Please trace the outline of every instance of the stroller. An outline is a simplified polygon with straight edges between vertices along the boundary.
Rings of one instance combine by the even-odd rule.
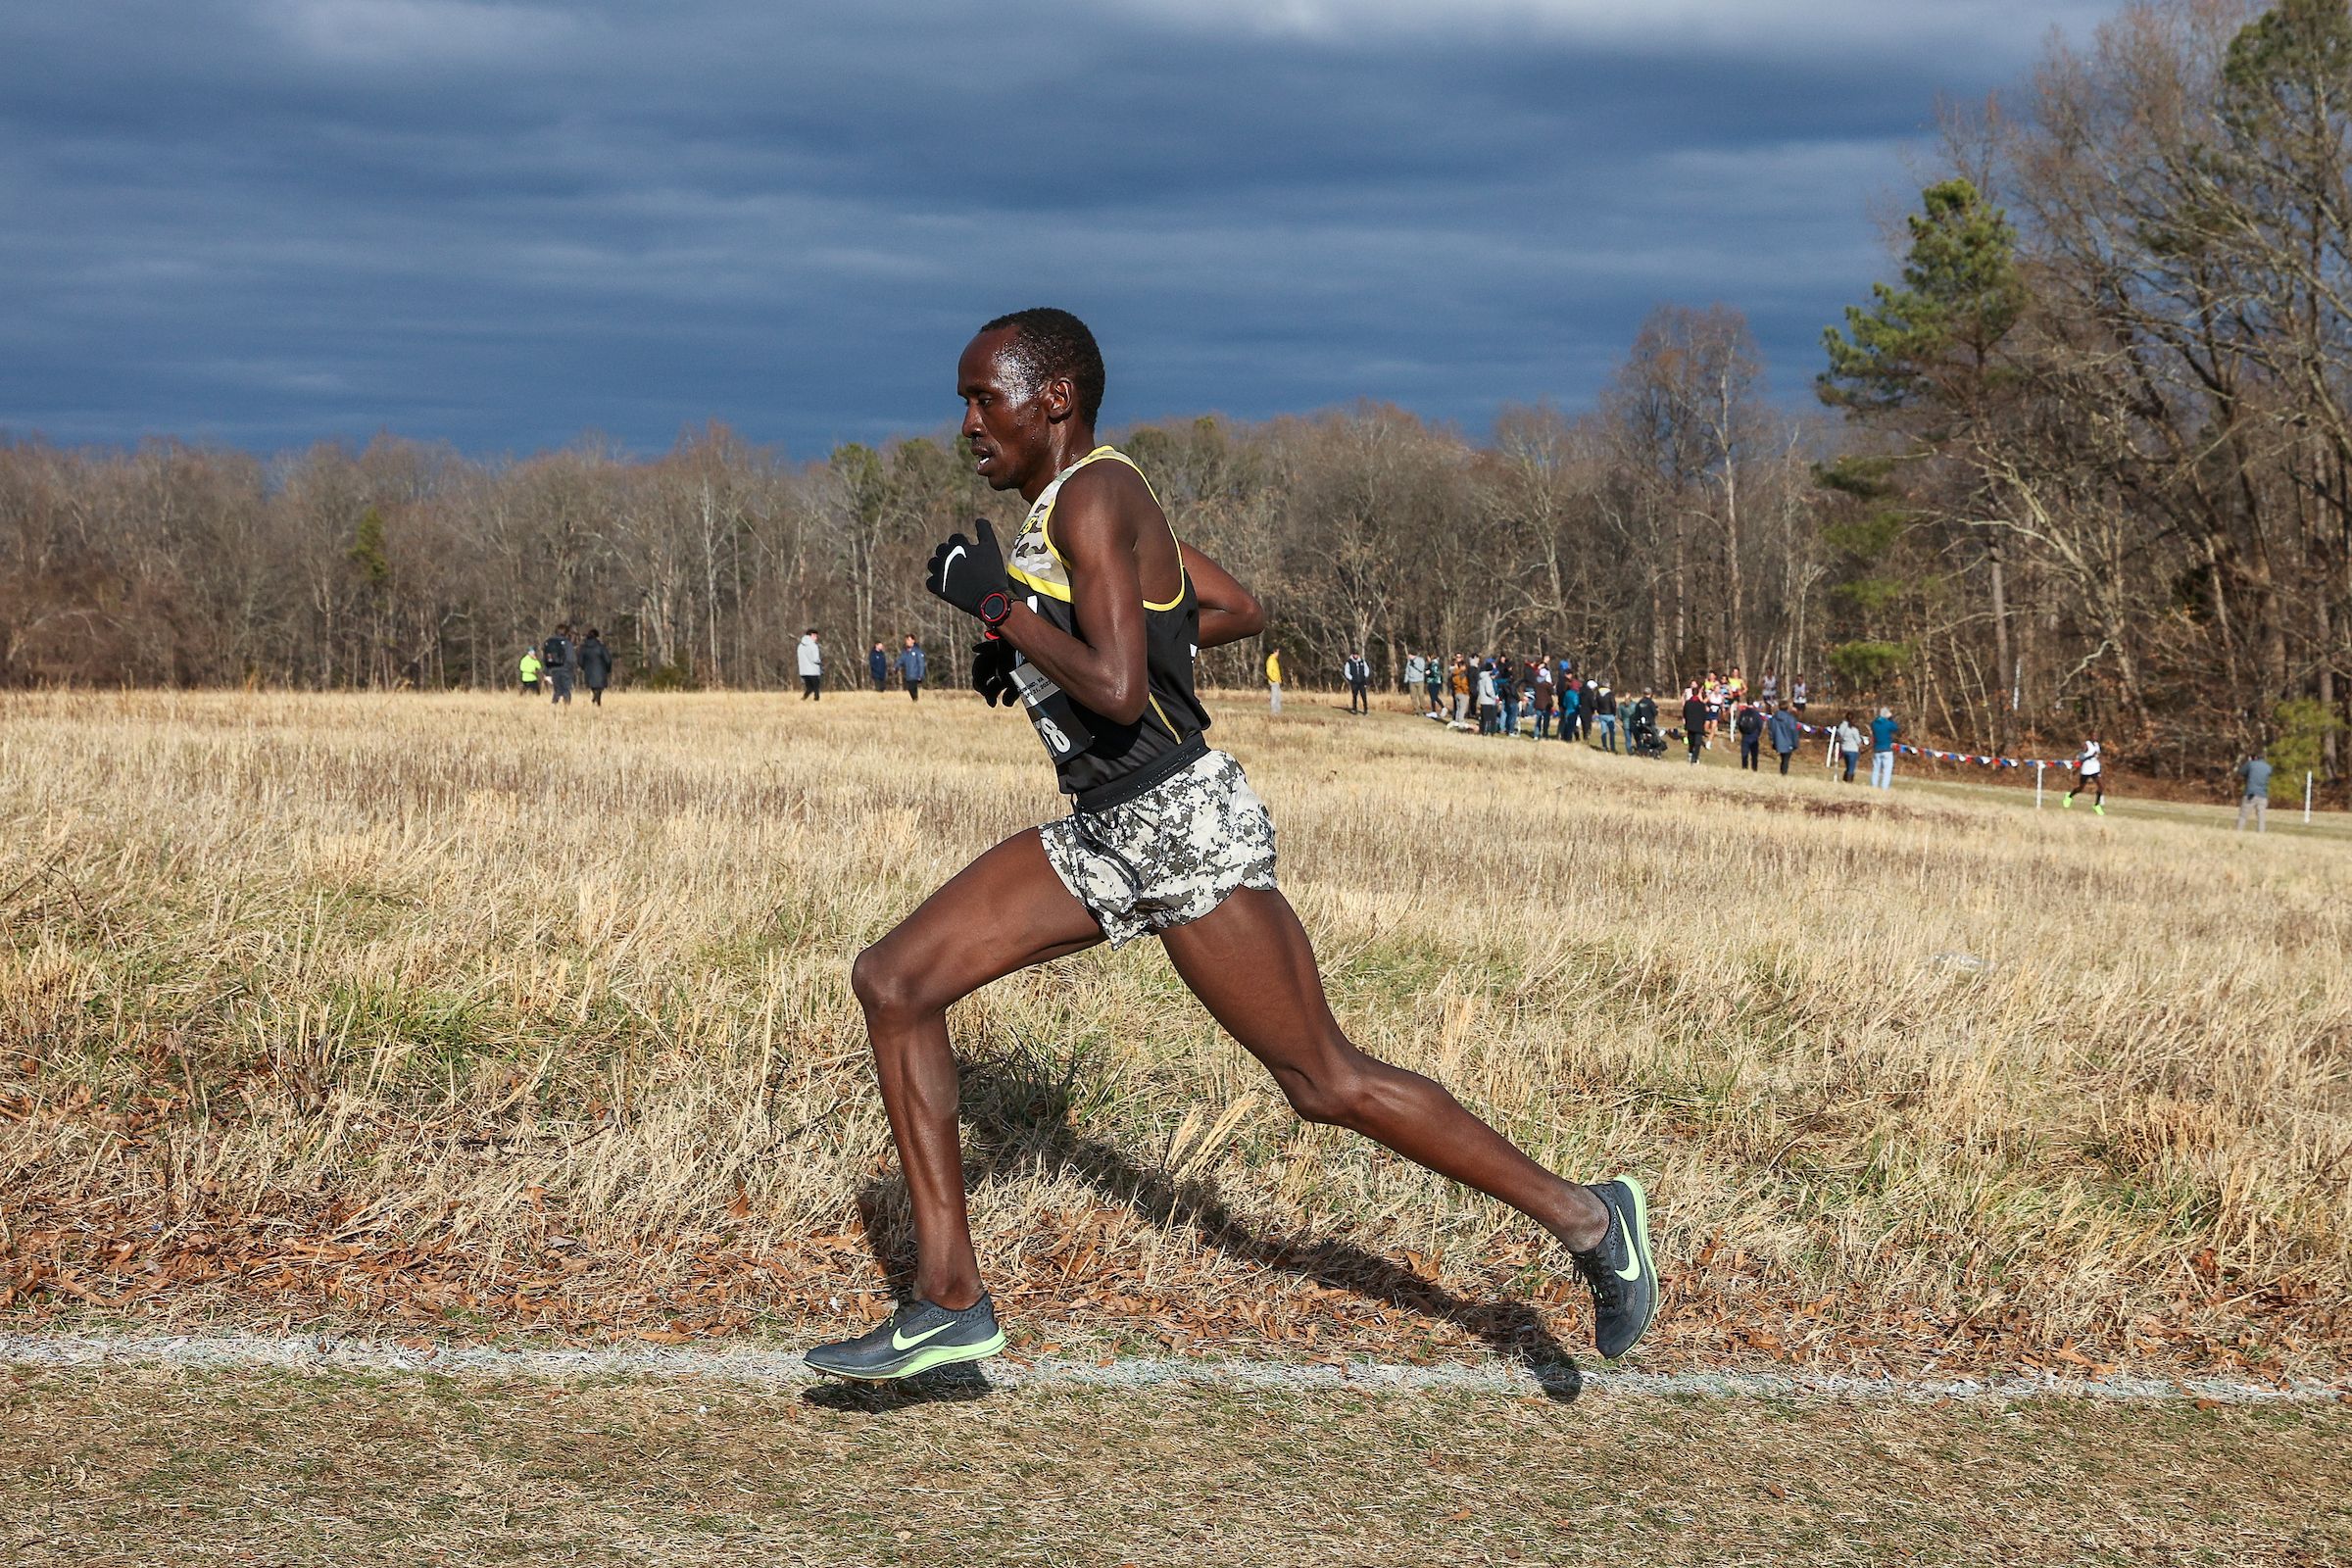
[[[1654,759],[1662,758],[1668,749],[1666,739],[1659,734],[1654,721],[1637,720],[1630,724],[1627,733],[1627,750],[1630,757]]]

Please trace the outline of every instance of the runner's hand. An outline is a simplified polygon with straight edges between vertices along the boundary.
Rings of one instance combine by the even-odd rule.
[[[991,636],[975,645],[972,662],[972,687],[993,708],[1000,705],[1012,706],[1018,699],[1012,675],[1015,654],[1010,644],[1003,639]]]
[[[989,520],[975,519],[976,539],[957,532],[937,548],[929,563],[925,585],[929,592],[992,627],[1002,623],[1011,606],[1004,556]]]

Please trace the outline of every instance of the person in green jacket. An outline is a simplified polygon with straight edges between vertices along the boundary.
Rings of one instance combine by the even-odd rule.
[[[538,695],[544,665],[536,649],[526,649],[519,660],[519,671],[522,694],[527,697]]]

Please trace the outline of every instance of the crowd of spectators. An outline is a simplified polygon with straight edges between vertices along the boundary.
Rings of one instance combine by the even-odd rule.
[[[1866,745],[1871,759],[1870,783],[1890,789],[1901,725],[1886,707],[1865,722],[1849,711],[1818,727],[1805,717],[1816,697],[1808,678],[1799,673],[1784,685],[1777,671],[1765,671],[1752,688],[1742,670],[1713,671],[1683,686],[1662,729],[1660,699],[1652,688],[1618,690],[1608,679],[1580,673],[1573,658],[1413,654],[1404,661],[1405,690],[1423,701],[1425,716],[1459,731],[1487,736],[1583,742],[1613,754],[1655,758],[1680,743],[1693,764],[1717,743],[1736,747],[1742,769],[1760,770],[1762,754],[1768,746],[1785,775],[1808,732],[1826,737],[1825,759],[1832,774],[1852,783]],[[1345,671],[1355,708],[1363,662],[1351,654]]]

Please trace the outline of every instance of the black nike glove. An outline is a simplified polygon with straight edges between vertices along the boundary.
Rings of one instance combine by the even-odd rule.
[[[931,593],[992,627],[1003,623],[1011,606],[1004,556],[989,520],[975,519],[976,539],[956,532],[936,550],[927,567],[926,586]]]
[[[1015,652],[1008,641],[992,636],[975,645],[972,660],[972,687],[993,708],[1000,705],[1012,706],[1018,699],[1013,673]]]

